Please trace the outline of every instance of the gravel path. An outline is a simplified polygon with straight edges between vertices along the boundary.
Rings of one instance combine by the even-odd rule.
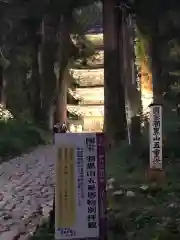
[[[41,213],[43,210],[43,215],[47,215],[52,207],[52,203],[54,188],[54,174],[55,152],[52,145],[46,146],[41,146],[31,153],[22,156],[11,160],[0,165],[0,237],[1,240],[7,240],[26,239],[27,233],[33,231],[35,227],[38,223],[40,219]]]

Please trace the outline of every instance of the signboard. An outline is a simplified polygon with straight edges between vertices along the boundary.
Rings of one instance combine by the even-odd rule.
[[[106,212],[105,197],[105,190],[106,186],[105,179],[105,160],[104,137],[103,133],[59,133],[55,135],[55,146],[57,151],[56,174],[56,187],[55,192],[56,198],[55,205],[56,203],[55,214],[55,240],[68,239],[81,239],[88,238],[105,239],[106,231],[105,210]]]
[[[153,104],[151,105],[150,106],[150,120],[149,124],[150,128],[149,130],[150,136],[150,168],[153,169],[162,169],[162,107],[161,105],[157,105]]]

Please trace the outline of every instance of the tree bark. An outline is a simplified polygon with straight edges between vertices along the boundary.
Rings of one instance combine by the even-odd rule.
[[[153,99],[154,103],[162,104],[163,102],[162,92],[161,87],[161,72],[162,74],[161,62],[159,58],[159,37],[158,39],[159,34],[158,23],[158,19],[157,19],[154,24],[153,31],[150,43],[149,42],[149,47],[151,59],[151,65],[152,77],[153,95]]]
[[[61,20],[61,30],[60,28],[61,34],[61,42],[59,46],[59,75],[56,87],[56,115],[55,113],[56,118],[55,120],[57,124],[58,123],[62,124],[67,122],[67,98],[68,72],[68,68],[69,58],[71,57],[72,51],[71,53],[72,48],[70,36],[72,24],[72,11],[68,13],[64,14]]]
[[[0,104],[3,104],[1,105],[6,106],[6,99],[5,88],[6,84],[4,76],[4,71],[3,67],[0,67]]]
[[[52,105],[52,102],[56,87],[56,76],[54,71],[54,67],[56,56],[57,47],[56,40],[57,31],[59,20],[53,16],[49,14],[46,14],[43,19],[42,24],[42,40],[41,44],[39,62],[40,60],[40,72],[42,87],[42,112],[45,126],[48,128],[49,126],[49,112]]]
[[[68,67],[66,66],[64,70],[64,66],[60,66],[63,67],[63,73],[61,77],[60,76],[58,82],[57,86],[57,90],[56,105],[56,123],[58,123],[62,124],[67,122],[67,77]]]
[[[37,35],[35,35],[34,50],[33,48],[32,55],[32,73],[31,80],[33,91],[33,96],[31,97],[33,108],[33,112],[34,120],[37,122],[41,123],[43,122],[42,109],[41,89],[41,82],[39,68],[38,53],[39,55],[39,40]]]
[[[127,125],[126,122],[125,103],[125,99],[124,88],[122,80],[122,45],[122,17],[116,7],[116,0],[104,0],[103,4],[104,18],[104,80],[104,92],[105,96],[104,107],[104,127],[107,138],[108,144],[116,144],[120,141],[125,139],[127,135],[126,129]]]
[[[133,37],[134,39],[133,25],[132,18],[131,20],[130,16],[126,16],[126,19],[124,19],[123,30],[123,39],[124,45],[123,43],[124,49],[123,47],[124,53],[124,72],[125,74],[124,79],[124,83],[126,90],[126,102],[128,106],[128,120],[129,140],[129,144],[133,144],[135,142],[134,140],[140,136],[140,117],[137,116],[140,110],[140,93],[137,89],[137,85],[135,77],[135,67],[134,62],[135,58],[134,53],[134,44]]]

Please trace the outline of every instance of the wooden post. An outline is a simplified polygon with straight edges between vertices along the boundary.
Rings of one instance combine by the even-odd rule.
[[[161,182],[163,181],[165,177],[165,173],[163,167],[162,145],[162,138],[163,140],[162,131],[162,105],[156,104],[152,104],[149,106],[150,110],[149,130],[149,148],[150,152],[149,165],[149,169],[147,173],[147,176],[148,180],[155,182]]]

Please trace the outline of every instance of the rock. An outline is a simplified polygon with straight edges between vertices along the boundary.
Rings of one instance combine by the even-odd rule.
[[[114,189],[115,182],[116,182],[114,178],[112,178],[108,180],[107,183],[106,189],[108,190],[109,189]]]
[[[15,235],[16,237],[18,233],[18,229],[16,228],[12,228],[11,230],[7,230],[7,231],[1,234],[0,235],[1,239],[4,240],[11,240],[15,239]]]
[[[126,196],[129,197],[135,197],[135,192],[129,190],[126,192]]]
[[[4,225],[0,225],[0,233],[4,232],[9,231],[9,226]]]
[[[172,203],[167,206],[170,208],[178,208],[178,205],[176,203]]]
[[[139,188],[142,189],[140,190],[147,191],[149,187],[147,186],[149,185],[143,185]]]
[[[116,196],[120,196],[124,195],[124,191],[120,190],[118,190],[112,193],[114,194],[112,195]]]
[[[9,203],[5,206],[5,210],[9,211],[13,211],[11,210],[15,209],[16,205],[17,204]]]
[[[112,184],[116,182],[114,178],[110,178],[107,182],[107,184]]]
[[[112,184],[108,184],[106,187],[106,190],[114,189],[114,186]]]
[[[8,213],[4,214],[3,218],[5,219],[3,220],[7,220],[12,219],[12,215],[10,214],[6,214]]]

